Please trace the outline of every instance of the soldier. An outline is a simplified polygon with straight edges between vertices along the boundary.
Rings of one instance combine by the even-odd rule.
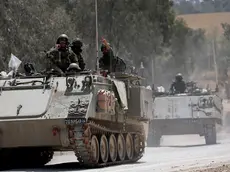
[[[25,63],[24,68],[26,77],[27,76],[33,76],[31,75],[35,74],[35,69],[33,65],[34,64],[29,63]]]
[[[114,72],[114,61],[116,60],[114,56],[113,51],[111,47],[107,47],[104,43],[101,46],[101,51],[103,54],[103,55],[99,60],[99,67],[104,70],[108,70],[108,73],[113,72]],[[107,42],[108,46],[110,45]]]
[[[65,34],[61,34],[58,38],[56,42],[56,47],[51,48],[51,49],[46,55],[48,61],[47,64],[47,70],[53,69],[61,74],[61,75],[65,73],[71,63],[78,63],[76,55],[70,50],[69,49],[69,40],[67,35]]]
[[[172,93],[184,93],[186,89],[186,85],[184,81],[183,82],[183,78],[181,74],[182,73],[178,73],[175,78],[175,80],[172,84],[170,90]]]
[[[71,49],[76,55],[78,59],[79,66],[81,69],[82,70],[86,69],[85,68],[85,65],[84,60],[81,53],[82,53],[82,48],[83,44],[81,40],[78,38],[77,38],[74,40],[73,41],[70,47],[71,47]]]

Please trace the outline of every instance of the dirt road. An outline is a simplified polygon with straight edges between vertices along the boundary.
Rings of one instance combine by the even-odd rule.
[[[223,166],[224,164],[230,164],[230,134],[222,133],[218,135],[218,144],[208,146],[204,144],[204,138],[197,136],[176,136],[164,137],[162,147],[156,148],[146,148],[146,152],[144,156],[138,163],[115,166],[97,169],[82,169],[77,162],[76,158],[73,153],[69,152],[59,153],[61,152],[56,153],[53,159],[45,168],[41,169],[20,169],[20,171],[71,171],[104,172],[140,172],[152,172],[150,171],[159,172],[197,172],[207,168],[221,166],[217,172],[229,172],[224,169],[229,169],[230,172],[229,166]],[[209,169],[203,172],[214,172]]]

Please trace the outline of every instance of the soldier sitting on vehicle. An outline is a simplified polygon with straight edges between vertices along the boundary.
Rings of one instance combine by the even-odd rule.
[[[35,74],[35,69],[32,63],[25,63],[24,67],[25,75],[28,76],[33,76],[31,75]]]
[[[51,50],[47,52],[46,56],[48,61],[47,64],[47,70],[51,70],[52,69],[56,71],[62,75],[63,74],[64,74],[71,63],[78,63],[77,58],[77,57],[69,48],[69,40],[67,35],[65,34],[63,34],[59,36],[56,42],[56,47],[51,48]]]
[[[83,44],[81,40],[79,38],[75,38],[77,39],[73,40],[72,44],[70,46],[72,51],[77,55],[79,67],[80,67],[82,71],[85,69],[85,65],[84,60],[81,53],[82,53],[82,48]]]
[[[183,78],[181,74],[182,73],[178,73],[175,78],[175,80],[171,85],[170,91],[173,93],[184,93],[186,89],[186,85],[184,81],[183,82]]]

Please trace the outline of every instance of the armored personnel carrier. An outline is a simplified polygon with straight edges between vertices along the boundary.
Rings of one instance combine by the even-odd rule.
[[[165,92],[156,92],[153,105],[153,114],[152,119],[149,126],[149,134],[147,143],[149,147],[160,146],[160,140],[163,135],[177,135],[194,134],[198,134],[205,137],[206,144],[216,144],[216,124],[222,125],[222,119],[223,111],[222,100],[215,92],[209,91],[205,89],[198,88],[194,82],[188,82],[187,85],[187,92],[183,94],[172,94]]]
[[[6,164],[11,166],[19,164],[34,167],[42,166],[47,163],[52,159],[54,151],[73,151],[79,163],[86,167],[98,167],[116,164],[121,164],[138,161],[142,157],[144,153],[146,137],[148,133],[144,130],[148,127],[148,120],[152,112],[151,107],[153,100],[151,95],[151,91],[140,85],[141,77],[123,72],[111,74],[110,77],[105,77],[100,74],[89,71],[83,72],[72,72],[60,77],[52,73],[44,75],[32,76],[17,76],[14,78],[0,78],[0,154],[1,162],[0,166]]]

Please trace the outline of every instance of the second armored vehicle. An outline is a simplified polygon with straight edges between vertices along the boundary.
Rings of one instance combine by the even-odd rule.
[[[216,136],[216,124],[222,124],[222,119],[223,111],[222,100],[219,96],[212,92],[202,89],[197,88],[195,82],[191,82],[187,84],[188,89],[187,93],[181,94],[156,93],[153,105],[153,114],[152,119],[150,123],[149,130],[148,143],[147,141],[149,147],[154,146],[159,146],[162,135],[177,135],[194,134],[198,134],[205,137],[206,144],[215,144],[217,139]]]

